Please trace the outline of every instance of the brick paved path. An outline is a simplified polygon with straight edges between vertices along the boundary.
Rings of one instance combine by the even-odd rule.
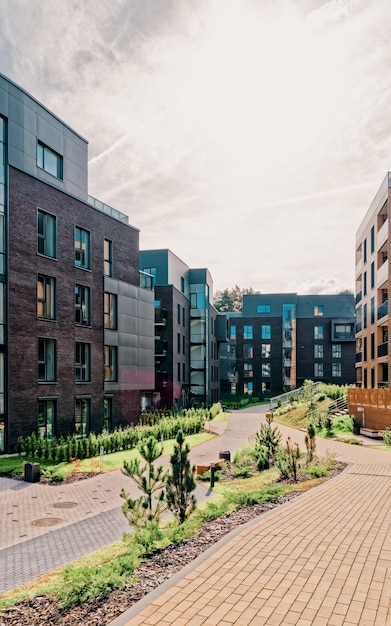
[[[386,626],[391,624],[391,497],[391,464],[356,464],[338,478],[267,514],[226,538],[176,576],[113,622],[112,626],[172,625],[181,626],[271,626],[296,624],[302,626]]]

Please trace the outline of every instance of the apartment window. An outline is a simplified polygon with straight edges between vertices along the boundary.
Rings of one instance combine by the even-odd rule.
[[[75,266],[84,269],[91,269],[90,250],[90,232],[82,228],[76,226],[74,233],[75,257]]]
[[[184,362],[182,365],[182,381],[185,382],[186,380],[186,367]]]
[[[375,235],[374,226],[372,226],[370,235],[371,245],[371,253],[373,253],[375,249]]]
[[[270,358],[271,356],[271,344],[262,344],[261,347],[261,354],[262,358]]]
[[[263,314],[270,313],[271,311],[271,305],[265,304],[261,305],[257,305],[257,313]]]
[[[271,326],[269,325],[262,325],[261,330],[261,339],[271,339]]]
[[[49,440],[53,439],[55,432],[55,426],[57,402],[56,399],[41,398],[43,399],[38,399],[37,406],[38,437]]]
[[[231,325],[230,328],[230,339],[232,340],[236,340],[236,327],[235,325]]]
[[[228,357],[232,359],[236,359],[236,345],[228,345],[227,349],[228,353]]]
[[[365,239],[363,243],[363,262],[366,263],[367,261],[367,240]]]
[[[91,380],[90,367],[91,348],[90,343],[76,342],[75,349],[75,378],[76,382],[87,382]]]
[[[314,358],[321,359],[323,358],[324,353],[323,349],[323,345],[317,344],[315,344],[314,347]]]
[[[185,326],[185,309],[186,308],[182,307],[182,325]]]
[[[371,333],[370,338],[370,356],[371,360],[374,360],[375,358],[375,334],[373,333]]]
[[[112,276],[112,241],[105,238],[104,243],[104,274],[107,276]]]
[[[271,376],[271,364],[269,363],[262,363],[261,369],[262,377],[262,378]]]
[[[253,326],[251,326],[245,325],[243,329],[243,338],[246,339],[253,339]]]
[[[342,368],[341,363],[332,363],[332,377],[341,377],[342,373]]]
[[[248,359],[253,358],[253,345],[251,344],[243,344],[243,358]]]
[[[56,279],[45,275],[38,274],[37,281],[37,316],[40,318],[54,320],[56,319]]]
[[[250,395],[252,395],[253,391],[253,382],[251,381],[247,381],[249,382],[244,383],[244,393]]]
[[[177,382],[180,383],[181,381],[181,363],[177,363]]]
[[[76,324],[85,325],[90,325],[91,321],[90,316],[90,288],[77,284],[75,286],[75,320]]]
[[[179,354],[181,351],[181,337],[180,333],[177,333],[177,353]]]
[[[372,297],[370,303],[370,323],[373,324],[375,323],[375,299],[376,298]]]
[[[364,272],[363,277],[363,295],[366,296],[367,294],[367,272]]]
[[[367,360],[367,337],[364,337],[363,340],[363,361],[366,362]]]
[[[323,326],[315,326],[314,329],[314,339],[317,340],[323,340],[324,336],[324,330]]]
[[[38,254],[53,258],[56,258],[56,217],[43,211],[38,208],[37,217],[37,248]]]
[[[185,336],[182,336],[182,354],[185,355]]]
[[[364,329],[367,328],[367,304],[364,304],[363,309],[363,327]]]
[[[337,358],[341,358],[342,355],[341,344],[332,344],[332,357],[333,359]]]
[[[354,329],[354,323],[335,323],[333,331],[333,338],[336,339],[352,340],[355,338]],[[367,307],[365,304],[363,308],[364,328],[367,324]]]
[[[185,281],[184,277],[181,277],[181,290],[183,294],[185,291]]]
[[[324,370],[323,367],[323,363],[315,363],[314,366],[314,376],[317,377],[323,377],[324,373],[323,375]]]
[[[178,303],[177,308],[177,323],[180,324],[181,320],[181,307]]]
[[[37,148],[37,166],[53,176],[61,180],[63,179],[63,158],[61,155],[54,151],[44,144],[38,141]]]
[[[323,316],[324,314],[324,309],[323,305],[315,305],[314,308],[314,316]]]
[[[117,330],[117,295],[106,292],[104,294],[104,329]]]
[[[375,264],[373,261],[371,264],[371,289],[373,289],[375,285]]]
[[[56,381],[56,340],[47,338],[38,338],[38,366],[37,379],[41,382],[52,382]]]
[[[104,411],[104,429],[110,433],[113,429],[113,418],[112,397],[110,396],[105,396],[104,399],[103,403]]]
[[[75,403],[75,433],[77,438],[82,438],[87,437],[90,431],[91,413],[91,398],[76,398]]]
[[[104,382],[113,382],[117,381],[117,347],[113,346],[105,345],[104,348]]]
[[[244,367],[243,365],[244,371],[244,377],[253,377],[253,365],[248,363],[244,363]]]

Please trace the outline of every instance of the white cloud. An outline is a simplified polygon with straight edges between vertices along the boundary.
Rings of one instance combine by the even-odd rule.
[[[93,0],[58,2],[47,0],[3,0],[0,4],[1,41],[0,52],[1,71],[30,92],[90,141],[90,193],[130,215],[130,222],[141,229],[141,247],[169,247],[190,266],[209,266],[217,290],[236,283],[264,291],[283,291],[291,285],[319,284],[318,275],[352,289],[354,282],[354,234],[390,164],[391,143],[390,96],[388,70],[391,59],[388,28],[391,6],[388,0],[333,0],[321,6],[319,0],[266,2],[254,0],[198,0],[193,4],[174,0]]]

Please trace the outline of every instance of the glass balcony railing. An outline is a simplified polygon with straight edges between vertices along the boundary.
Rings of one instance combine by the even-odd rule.
[[[88,203],[98,210],[126,224],[129,224],[128,216],[113,208],[101,201],[100,201],[92,196],[88,195]]]
[[[386,301],[378,307],[377,314],[377,318],[378,320],[384,317],[388,314],[388,301]]]
[[[153,276],[145,272],[141,271],[139,271],[140,277],[140,287],[152,291],[153,289]]]
[[[381,357],[388,356],[388,342],[385,342],[379,345],[378,346],[377,353],[378,351],[378,357]]]
[[[362,290],[358,291],[356,295],[355,302],[356,304],[362,300],[362,291],[360,291]]]

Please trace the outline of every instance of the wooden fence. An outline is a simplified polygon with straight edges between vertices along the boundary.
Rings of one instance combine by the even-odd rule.
[[[375,430],[385,430],[387,427],[391,427],[391,389],[376,389],[348,388],[348,413],[354,415],[360,419],[362,427]]]

